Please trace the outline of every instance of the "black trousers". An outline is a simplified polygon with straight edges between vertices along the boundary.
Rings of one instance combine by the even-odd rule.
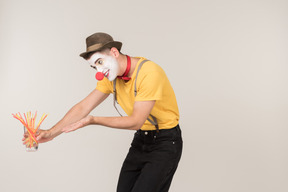
[[[117,188],[117,192],[166,192],[168,191],[174,174],[177,168],[182,152],[182,137],[180,128],[178,124],[175,128],[169,129],[159,130],[159,132],[153,131],[144,131],[138,130],[135,134],[130,148],[121,170]]]

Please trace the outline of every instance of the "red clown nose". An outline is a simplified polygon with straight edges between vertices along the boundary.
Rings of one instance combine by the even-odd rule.
[[[101,72],[97,72],[95,76],[96,79],[100,81],[104,78],[104,74]]]

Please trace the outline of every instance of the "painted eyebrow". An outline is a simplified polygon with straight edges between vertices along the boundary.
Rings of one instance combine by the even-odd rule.
[[[99,58],[93,63],[96,64],[98,60],[102,59],[103,58]]]

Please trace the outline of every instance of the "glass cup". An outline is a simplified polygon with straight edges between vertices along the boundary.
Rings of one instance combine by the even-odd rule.
[[[24,127],[24,131],[25,135],[27,132],[28,137],[25,139],[26,145],[25,143],[26,149],[26,151],[29,152],[36,152],[38,149],[38,143],[34,141],[36,140],[33,138],[36,138],[35,133],[30,133],[34,136],[32,137],[25,126]]]

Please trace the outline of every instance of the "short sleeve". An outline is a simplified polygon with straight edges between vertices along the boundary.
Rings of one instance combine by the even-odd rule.
[[[113,93],[113,86],[112,82],[110,82],[106,77],[102,80],[97,82],[97,84],[96,89],[104,93],[108,94]]]

